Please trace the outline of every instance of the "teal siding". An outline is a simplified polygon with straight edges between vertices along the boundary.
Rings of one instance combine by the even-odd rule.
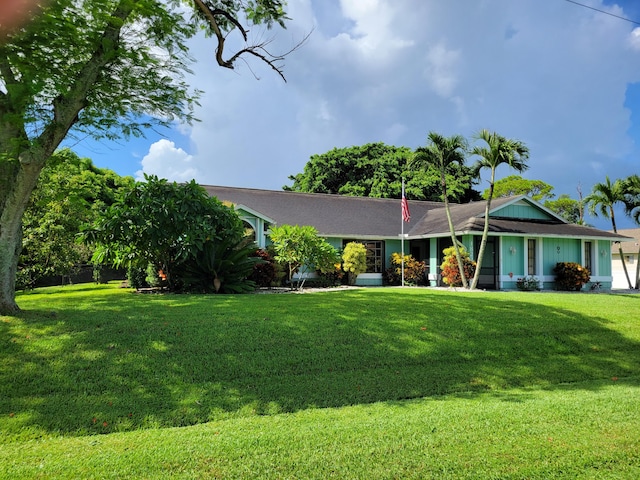
[[[603,241],[601,240],[596,242],[596,250],[594,253],[597,258],[598,272],[598,276],[612,276],[611,245],[611,241]]]
[[[525,274],[524,267],[525,263],[524,258],[524,240],[520,237],[505,236],[501,238],[501,253],[502,251],[501,275],[506,275],[513,274],[514,282],[505,282],[504,288],[512,288],[506,285],[513,283],[513,288],[515,288],[515,282],[516,277],[521,277]]]
[[[545,212],[529,204],[521,203],[523,204],[515,204],[509,205],[492,213],[491,216],[496,217],[503,217],[523,219],[536,219],[543,220],[552,218]]]
[[[543,239],[543,275],[554,275],[553,271],[557,262],[572,262],[581,263],[581,241],[578,239],[569,239],[558,238],[554,239]]]

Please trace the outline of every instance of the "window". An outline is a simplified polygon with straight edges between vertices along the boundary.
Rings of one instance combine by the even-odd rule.
[[[583,266],[589,270],[589,272],[593,273],[594,272],[593,268],[592,253],[592,242],[590,241],[585,241],[584,244],[584,264]]]
[[[362,241],[361,243],[366,247],[366,259],[367,269],[366,273],[382,273],[384,270],[384,257],[385,259],[384,245],[384,241]],[[348,243],[358,240],[343,240],[343,247]]]
[[[363,243],[367,250],[367,273],[382,273],[384,269],[384,242],[380,241],[368,241]]]
[[[527,259],[527,275],[536,275],[536,243],[537,243],[535,239],[528,239],[527,248],[528,246]]]

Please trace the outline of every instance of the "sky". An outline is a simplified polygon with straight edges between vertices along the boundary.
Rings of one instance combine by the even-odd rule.
[[[249,35],[255,41],[271,40],[270,50],[284,53],[310,32],[308,41],[285,59],[286,83],[258,59],[249,59],[232,71],[215,66],[213,39],[197,38],[190,43],[195,62],[190,83],[204,92],[196,115],[201,122],[150,132],[145,139],[94,142],[86,140],[70,145],[79,155],[92,158],[96,165],[141,179],[144,172],[177,181],[192,180],[205,184],[280,190],[293,182],[287,177],[301,172],[311,156],[339,148],[378,142],[415,149],[425,145],[430,130],[446,135],[460,134],[470,140],[482,128],[525,143],[530,150],[529,169],[522,176],[552,184],[555,193],[578,198],[578,188],[587,196],[595,183],[640,174],[640,3],[636,0],[579,0],[589,8],[562,0],[289,0],[287,30],[256,28]],[[610,229],[609,220],[586,218],[594,226]],[[497,172],[499,178],[517,173],[502,165]],[[631,221],[619,218],[618,228],[633,228]],[[478,190],[486,188],[486,172]]]

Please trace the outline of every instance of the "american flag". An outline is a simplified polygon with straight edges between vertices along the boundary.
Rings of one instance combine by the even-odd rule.
[[[404,194],[403,192],[401,204],[402,213],[402,217],[405,222],[409,222],[410,220],[410,215],[408,203]]]

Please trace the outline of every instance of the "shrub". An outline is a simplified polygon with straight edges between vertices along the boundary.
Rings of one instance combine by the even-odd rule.
[[[342,267],[344,271],[348,274],[348,282],[350,285],[354,285],[358,275],[366,272],[367,268],[366,263],[366,248],[362,243],[356,242],[351,242],[346,244],[342,254],[342,258],[343,262]]]
[[[146,268],[142,268],[132,264],[127,267],[127,278],[129,287],[137,289],[143,288],[149,286],[146,282],[147,273]]]
[[[575,262],[558,262],[554,268],[556,287],[558,290],[569,291],[580,291],[584,285],[590,281],[590,273],[588,269]]]
[[[516,284],[517,289],[523,291],[540,291],[540,284],[538,278],[534,276],[525,276],[517,279]]]
[[[416,260],[412,255],[404,255],[404,273],[405,283],[416,285],[423,285],[426,283],[425,274],[427,267],[426,262]],[[402,255],[399,253],[393,253],[390,258],[390,262],[392,266],[385,271],[384,279],[387,284],[392,285],[400,285],[402,277]]]
[[[257,249],[253,255],[254,256],[259,258],[263,261],[254,265],[252,273],[248,276],[249,280],[253,281],[259,287],[271,287],[276,285],[278,276],[276,264],[274,258],[265,250],[261,249]]]
[[[455,248],[452,246],[443,250],[443,262],[440,267],[442,272],[442,278],[443,282],[450,286],[455,287],[462,286],[462,281],[455,252]],[[467,279],[473,278],[475,271],[476,263],[470,259],[465,247],[459,247],[460,254],[463,262],[463,267],[464,273]]]

